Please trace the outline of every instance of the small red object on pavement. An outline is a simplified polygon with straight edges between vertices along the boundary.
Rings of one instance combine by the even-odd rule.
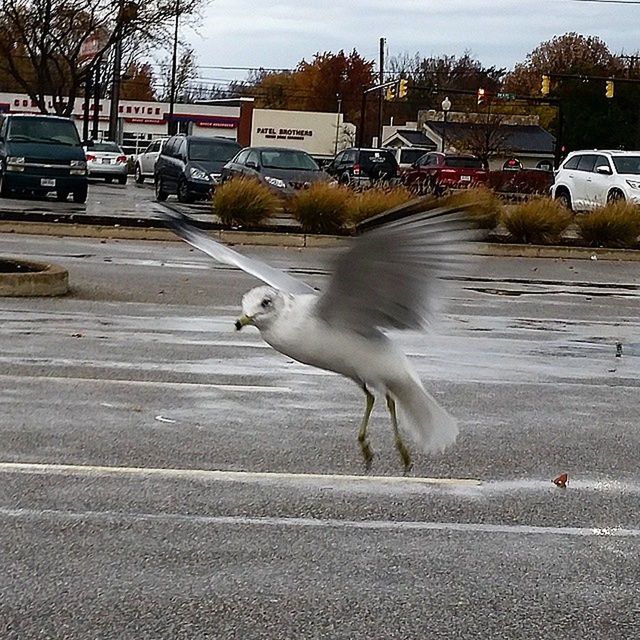
[[[553,483],[557,486],[561,488],[566,488],[567,480],[568,480],[568,476],[565,472],[559,476],[554,479],[553,478]]]

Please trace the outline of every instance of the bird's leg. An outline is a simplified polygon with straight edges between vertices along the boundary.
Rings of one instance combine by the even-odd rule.
[[[366,395],[366,406],[365,411],[358,436],[358,439],[365,462],[366,471],[370,469],[374,455],[367,438],[367,431],[369,420],[374,404],[375,398],[366,387],[362,387]]]
[[[391,396],[387,395],[386,397],[387,405],[391,418],[395,441],[395,445],[403,461],[405,474],[410,471],[412,464],[410,455],[402,440],[399,430],[398,425],[395,402]]]

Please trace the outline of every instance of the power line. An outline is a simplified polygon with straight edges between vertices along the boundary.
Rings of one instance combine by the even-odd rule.
[[[640,0],[567,0],[569,1],[587,3],[612,4],[633,5],[640,5]]]

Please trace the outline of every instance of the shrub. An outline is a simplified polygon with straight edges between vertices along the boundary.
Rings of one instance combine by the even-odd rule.
[[[389,188],[376,187],[358,192],[352,197],[350,205],[349,218],[354,225],[366,219],[409,201],[415,197],[409,190],[404,187],[397,187]]]
[[[516,205],[508,212],[504,214],[503,221],[513,241],[522,243],[543,244],[556,242],[574,218],[564,207],[556,201],[548,198],[540,198],[531,200]]]
[[[624,201],[619,201],[597,209],[584,215],[577,216],[576,221],[578,228],[578,236],[587,246],[598,247],[632,247],[636,245],[640,234],[640,208]]]
[[[442,206],[457,206],[474,205],[469,208],[468,212],[477,227],[483,229],[493,229],[498,225],[501,215],[503,207],[499,197],[485,187],[477,187],[458,191],[451,194],[442,199]]]
[[[213,206],[214,212],[225,225],[246,226],[257,225],[267,218],[272,217],[281,206],[280,200],[267,187],[256,180],[245,178],[234,178],[217,187],[213,197]]]
[[[315,182],[307,189],[299,191],[293,196],[288,205],[290,211],[306,232],[317,233],[337,233],[349,218],[349,200],[352,193],[347,189],[338,185],[321,182]]]

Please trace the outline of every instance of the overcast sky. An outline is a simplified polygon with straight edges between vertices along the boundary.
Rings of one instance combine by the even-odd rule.
[[[511,68],[541,42],[570,31],[601,37],[614,52],[634,52],[640,49],[640,4],[590,3],[579,0],[213,0],[204,12],[204,21],[196,32],[184,28],[182,37],[191,43],[197,54],[202,76],[208,79],[245,78],[246,72],[221,70],[211,67],[293,67],[303,58],[309,60],[318,51],[356,50],[365,57],[377,60],[379,37],[386,37],[388,56],[419,52],[421,56],[461,54],[467,49],[485,65]]]

